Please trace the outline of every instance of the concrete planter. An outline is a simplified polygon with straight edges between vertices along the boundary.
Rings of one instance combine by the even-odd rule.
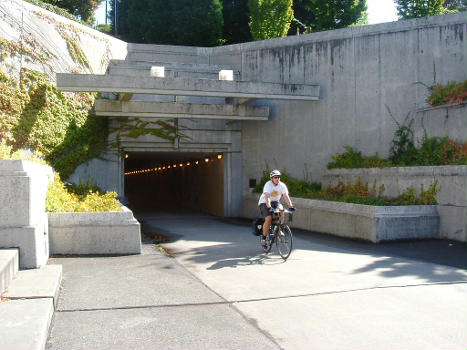
[[[48,184],[53,178],[53,172],[50,167],[29,161],[14,159],[16,160],[0,160],[0,248],[19,248],[20,254],[19,258],[20,268],[37,268],[47,263],[49,255],[49,246],[47,216],[45,209],[45,201]]]
[[[291,226],[306,230],[331,234],[344,237],[366,240],[376,243],[384,241],[411,239],[439,238],[439,217],[436,206],[376,206],[298,198],[292,198],[293,203],[300,209],[294,215],[293,221]],[[257,206],[257,196],[249,195],[245,199],[244,216],[249,217],[256,217],[259,213]]]
[[[92,212],[86,213],[82,212],[72,213],[48,213],[49,223],[50,250],[52,254],[110,255],[131,254],[141,254],[141,245],[140,224],[134,217],[132,212],[128,208],[124,207],[122,212]]]
[[[437,180],[441,190],[437,197],[438,204],[437,207],[440,217],[440,238],[449,239],[465,242],[467,234],[466,222],[467,210],[466,206],[467,200],[467,186],[466,182],[467,170],[467,166],[463,165],[454,165],[452,166],[430,166],[379,168],[363,169],[337,169],[327,170],[323,177],[323,186],[331,185],[334,186],[340,181],[347,183],[354,183],[359,177],[362,183],[369,183],[371,186],[376,180],[376,187],[383,183],[386,189],[384,194],[393,197],[400,195],[408,187],[412,187],[418,192],[422,183],[426,189],[432,184],[434,180]]]

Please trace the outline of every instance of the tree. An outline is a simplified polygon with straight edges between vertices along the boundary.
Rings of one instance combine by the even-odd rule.
[[[252,40],[249,24],[249,17],[248,0],[223,0],[223,19],[224,23],[223,28],[223,37],[226,44],[230,44],[247,42]]]
[[[439,15],[447,12],[443,5],[445,0],[395,0],[397,7],[398,15],[400,19],[404,19],[417,18],[429,16]]]
[[[94,18],[94,14],[99,5],[103,0],[43,0],[43,2],[62,8],[86,22],[92,22]]]
[[[117,23],[118,33],[121,38],[129,42],[201,46],[213,46],[221,43],[223,22],[222,13],[222,5],[220,0],[199,0],[195,1],[189,0],[118,0],[117,12],[118,16]],[[115,0],[111,0],[110,22],[115,26]]]
[[[449,10],[453,10],[464,11],[467,9],[467,0],[445,0],[444,3],[444,7]]]
[[[250,13],[250,29],[254,40],[261,40],[285,36],[289,30],[290,24],[293,18],[292,0],[248,0],[248,5]]]
[[[294,0],[293,8],[295,18],[288,35],[295,35],[298,27],[299,33],[329,30],[347,27],[354,24],[361,23],[365,23],[365,18],[367,7],[366,0],[336,0],[332,1],[320,0]]]

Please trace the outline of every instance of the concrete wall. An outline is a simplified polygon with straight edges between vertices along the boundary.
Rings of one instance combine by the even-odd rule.
[[[260,101],[256,103],[269,105],[271,109],[271,120],[267,122],[243,122],[242,132],[243,152],[243,189],[247,193],[248,179],[253,178],[259,179],[266,163],[273,167],[285,168],[294,175],[301,178],[307,170],[313,181],[319,181],[332,155],[343,151],[343,145],[351,145],[366,154],[388,155],[391,140],[396,127],[387,110],[386,106],[400,123],[409,112],[413,113],[424,107],[427,90],[422,84],[445,83],[452,80],[463,81],[467,78],[466,12],[455,14],[321,32],[299,36],[213,48],[210,63],[229,63],[240,67],[242,80],[292,83],[319,84],[321,88],[321,100],[312,102]],[[459,137],[465,141],[465,128],[458,130]]]
[[[18,44],[21,42],[21,33],[25,33],[22,41],[24,46],[40,55],[50,58],[42,62],[28,55],[11,55],[0,60],[0,66],[12,75],[17,76],[20,68],[24,67],[44,72],[55,80],[55,72],[73,72],[88,73],[92,72],[98,74],[104,73],[111,59],[125,59],[127,52],[127,43],[80,24],[22,0],[1,0],[0,5],[0,38],[8,40]],[[89,63],[90,67],[81,64],[74,59],[70,53],[65,37],[69,36],[85,54],[85,58]]]
[[[381,184],[385,184],[385,190],[384,194],[390,197],[398,196],[409,187],[414,188],[418,193],[423,183],[425,190],[436,180],[440,186],[441,190],[437,197],[440,220],[440,237],[465,242],[467,239],[467,225],[466,221],[467,215],[467,189],[466,185],[467,171],[467,166],[439,166],[435,167],[406,167],[363,169],[335,169],[329,170],[324,174],[323,183],[324,186],[330,185],[334,186],[340,181],[347,183],[354,183],[359,178],[364,183],[369,183],[370,187],[375,181],[377,189]]]

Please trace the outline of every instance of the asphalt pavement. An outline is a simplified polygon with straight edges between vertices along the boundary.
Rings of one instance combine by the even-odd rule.
[[[143,255],[103,257],[53,257],[49,263],[63,265],[62,288],[46,348],[51,349],[334,349],[407,349],[412,348],[463,349],[467,347],[466,329],[467,317],[466,259],[467,253],[465,244],[446,241],[421,241],[374,244],[303,231],[294,230],[294,251],[285,263],[274,250],[266,255],[261,252],[257,237],[251,234],[248,220],[221,219],[196,213],[163,213],[135,212],[149,238],[143,239]],[[154,240],[163,241],[161,250],[154,244]]]

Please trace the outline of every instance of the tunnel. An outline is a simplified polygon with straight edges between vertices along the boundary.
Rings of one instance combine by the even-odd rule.
[[[174,211],[179,210],[187,210],[205,213],[218,216],[224,216],[224,155],[220,153],[180,152],[127,152],[124,156],[124,192],[130,208],[141,211],[166,210]]]

